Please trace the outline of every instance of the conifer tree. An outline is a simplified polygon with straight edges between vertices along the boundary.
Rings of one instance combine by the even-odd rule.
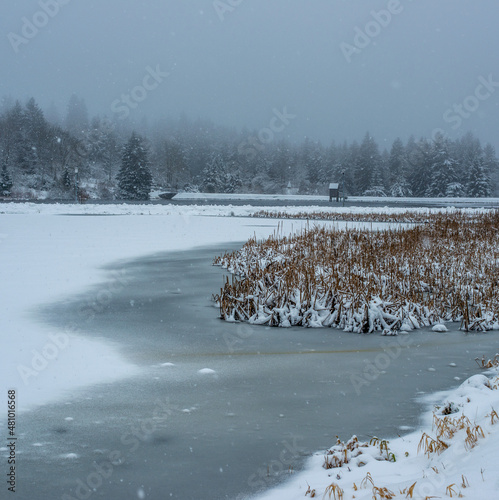
[[[381,158],[377,144],[372,136],[367,132],[360,146],[355,179],[359,193],[360,194],[371,191],[374,189],[383,189],[383,176],[382,171]]]
[[[431,197],[441,197],[458,196],[461,189],[456,171],[456,163],[450,152],[450,141],[441,134],[437,134],[432,145],[431,178],[430,183],[426,191],[426,196]]]
[[[486,170],[483,155],[473,157],[469,172],[469,180],[467,188],[467,194],[471,197],[486,197],[491,195],[491,182]]]
[[[148,153],[142,139],[134,133],[133,133],[125,147],[122,158],[122,163],[119,172],[117,176],[119,192],[119,197],[123,199],[136,200],[148,200],[152,184],[152,176],[149,169]]]
[[[2,167],[2,170],[0,176],[0,193],[1,195],[6,197],[11,195],[11,191],[13,184],[10,176],[7,169],[7,165],[4,163]]]

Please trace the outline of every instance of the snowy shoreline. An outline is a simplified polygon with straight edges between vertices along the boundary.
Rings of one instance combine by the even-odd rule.
[[[339,443],[323,453],[318,453],[308,460],[304,470],[282,485],[252,498],[259,500],[300,499],[307,497],[367,500],[373,498],[409,498],[422,499],[426,498],[465,497],[469,499],[497,498],[499,486],[495,468],[499,453],[499,416],[496,411],[499,407],[499,382],[498,369],[494,368],[485,374],[478,374],[469,378],[456,388],[426,396],[423,400],[431,407],[421,416],[421,429],[385,442],[382,435],[368,443],[357,443],[355,437],[348,443]],[[324,468],[326,461],[330,464],[337,463],[338,467]]]
[[[194,216],[241,217],[251,217],[259,212],[266,211],[271,212],[285,212],[289,215],[294,215],[298,216],[303,213],[311,213],[328,212],[338,214],[368,214],[372,213],[387,214],[403,214],[407,212],[413,212],[417,214],[435,214],[460,212],[467,213],[482,213],[492,210],[488,207],[477,208],[448,206],[444,207],[422,207],[414,206],[386,207],[359,206],[345,207],[333,206],[327,207],[316,205],[268,207],[253,205],[217,205],[214,197],[211,205],[186,205],[128,204],[124,203],[108,204],[73,204],[47,203],[42,204],[30,202],[0,203],[0,215],[24,215],[31,214],[54,215],[180,215],[185,217]]]

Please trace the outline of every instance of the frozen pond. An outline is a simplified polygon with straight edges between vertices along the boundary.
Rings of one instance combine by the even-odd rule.
[[[345,440],[355,433],[362,439],[375,435],[387,438],[417,426],[421,405],[417,400],[419,395],[457,385],[458,381],[477,372],[474,357],[493,356],[498,348],[496,333],[466,335],[456,330],[443,335],[422,330],[400,337],[361,336],[332,329],[274,329],[221,322],[210,296],[222,286],[224,272],[210,265],[213,257],[227,248],[206,248],[185,252],[161,254],[110,266],[110,282],[39,312],[41,317],[58,329],[73,320],[86,335],[114,342],[125,356],[141,368],[141,375],[121,382],[100,385],[73,393],[63,403],[48,405],[19,416],[19,428],[23,429],[22,468],[30,473],[20,473],[18,497],[24,499],[82,498],[125,499],[241,499],[288,477],[289,473],[302,467],[305,457],[334,443],[336,434]]]

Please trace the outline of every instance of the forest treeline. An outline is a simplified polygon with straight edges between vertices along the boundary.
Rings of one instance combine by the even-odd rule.
[[[209,121],[191,120],[185,118],[162,120],[149,127],[143,123],[136,127],[136,135],[128,122],[98,117],[90,119],[84,101],[74,95],[70,99],[65,117],[60,120],[54,108],[43,111],[33,97],[25,103],[4,101],[0,111],[0,196],[21,198],[41,196],[54,199],[72,199],[77,174],[80,191],[91,197],[103,199],[125,199],[139,192],[141,197],[147,197],[150,189],[197,191],[212,193],[287,193],[289,189],[298,194],[326,194],[328,182],[344,183],[346,195],[441,197],[485,197],[497,194],[499,182],[499,163],[494,148],[489,144],[484,145],[470,132],[455,141],[439,134],[432,138],[410,138],[405,142],[397,138],[389,148],[381,149],[373,137],[367,132],[360,142],[322,144],[306,137],[299,145],[277,137],[270,142],[267,135],[245,129],[238,131],[216,125]],[[133,177],[135,157],[140,157],[141,176]],[[128,186],[124,183],[142,182],[144,178],[147,186]],[[131,146],[141,153],[130,156]]]

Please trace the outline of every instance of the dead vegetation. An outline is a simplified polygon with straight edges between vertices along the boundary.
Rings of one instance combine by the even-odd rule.
[[[371,487],[372,489],[373,500],[390,500],[395,498],[396,494],[387,488],[385,487],[379,487],[375,486],[374,481],[369,471],[366,476],[361,483],[361,488],[368,489],[366,488]]]
[[[499,212],[466,214],[457,212],[450,214],[432,214],[430,223],[406,229],[390,228],[381,231],[353,228],[345,229],[314,227],[288,237],[276,234],[264,241],[249,240],[241,250],[215,258],[214,264],[227,268],[233,275],[215,297],[219,304],[221,317],[226,320],[285,327],[294,326],[331,326],[358,333],[382,332],[387,333],[433,325],[442,321],[460,321],[464,330],[487,330],[499,327]]]
[[[357,436],[353,436],[347,443],[342,442],[338,437],[336,445],[329,449],[326,453],[324,459],[323,468],[328,469],[339,468],[354,461],[357,466],[361,467],[367,464],[368,460],[367,455],[381,461],[396,462],[396,457],[389,449],[387,440],[382,440],[374,437],[368,442],[359,442]]]
[[[489,369],[499,367],[499,354],[496,354],[494,358],[491,360],[485,361],[485,355],[484,357],[483,355],[481,359],[478,358],[474,358],[480,368],[485,369]]]
[[[355,222],[390,223],[415,223],[413,224],[429,223],[441,218],[445,211],[439,209],[435,210],[428,209],[420,211],[408,210],[399,213],[391,211],[386,213],[380,212],[360,212],[356,213],[345,211],[330,211],[302,212],[294,213],[270,210],[262,210],[254,213],[251,217],[260,218],[295,219],[308,220]],[[468,218],[479,218],[484,211],[478,211],[474,212],[466,211]],[[464,211],[453,210],[453,213],[461,214]]]

